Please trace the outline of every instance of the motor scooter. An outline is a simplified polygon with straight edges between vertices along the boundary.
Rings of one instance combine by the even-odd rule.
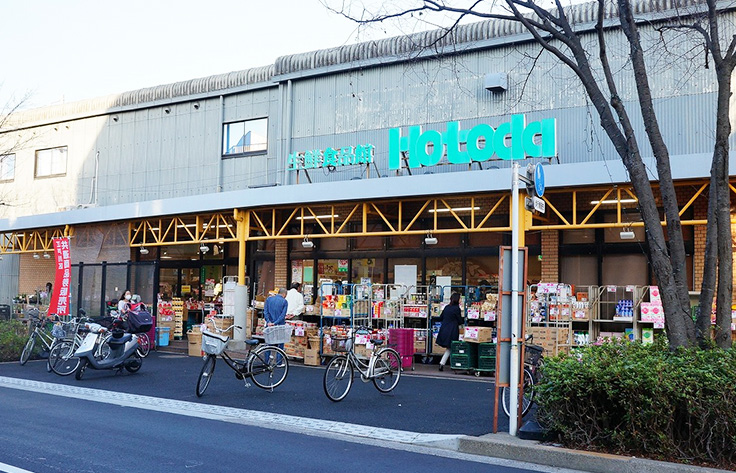
[[[142,367],[142,357],[137,353],[138,343],[137,335],[114,330],[111,336],[106,337],[105,330],[98,324],[87,324],[88,332],[79,348],[75,352],[74,356],[80,358],[81,362],[75,372],[75,377],[78,381],[82,378],[87,367],[97,370],[116,369],[120,372],[124,369],[131,373],[137,372]]]

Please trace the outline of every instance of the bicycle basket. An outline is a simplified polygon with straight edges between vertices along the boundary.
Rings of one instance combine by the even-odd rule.
[[[224,336],[209,332],[210,331],[202,330],[202,349],[205,353],[215,355],[220,355],[225,349],[229,340],[229,336]]]
[[[52,336],[58,339],[62,339],[66,337],[66,332],[64,328],[61,323],[55,323],[53,327],[52,332]]]
[[[529,345],[529,344],[525,346],[525,364],[536,365],[538,364],[544,350],[541,346],[535,345]]]
[[[349,351],[349,338],[333,337],[331,340],[332,351],[337,352],[345,352]]]
[[[279,325],[275,326],[271,326],[264,328],[263,332],[266,344],[277,344],[288,343],[290,340],[293,327],[290,325]]]

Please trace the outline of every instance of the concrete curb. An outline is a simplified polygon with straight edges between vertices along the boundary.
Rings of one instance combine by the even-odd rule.
[[[480,437],[465,436],[458,439],[458,451],[466,453],[527,462],[536,464],[577,470],[594,473],[715,473],[729,471],[719,469],[700,467],[690,465],[614,455],[573,450],[541,444],[535,441],[524,440],[512,437],[507,434],[488,434]]]

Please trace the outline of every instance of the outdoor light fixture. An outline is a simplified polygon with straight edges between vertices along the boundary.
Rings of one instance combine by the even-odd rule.
[[[207,253],[209,251],[209,247],[205,244],[203,243],[200,247],[199,249],[202,254]]]
[[[305,237],[303,241],[302,242],[302,246],[305,248],[309,249],[314,247],[314,242],[310,241],[308,237]]]
[[[44,252],[43,254],[43,258],[48,259],[52,258],[51,257],[51,256],[48,252]]]
[[[145,255],[147,255],[149,252],[148,248],[142,247],[140,249],[140,254]]]
[[[635,239],[635,235],[634,231],[630,228],[625,227],[620,233],[620,238],[623,240],[631,240]]]
[[[637,201],[638,200],[632,198],[628,198],[626,199],[622,199],[618,200],[614,199],[602,200],[596,200],[590,201],[590,204],[594,205],[601,204],[615,204],[619,203],[623,204],[632,203],[636,203]]]
[[[33,253],[33,258],[35,259],[39,259],[40,257],[38,253]]]
[[[437,238],[432,236],[431,232],[428,232],[427,235],[424,240],[426,246],[427,245],[435,245],[438,243],[438,239]]]

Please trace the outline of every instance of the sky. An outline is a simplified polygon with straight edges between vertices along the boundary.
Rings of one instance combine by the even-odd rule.
[[[0,75],[0,109],[18,104],[26,94],[30,94],[20,107],[26,109],[104,96],[132,90],[272,64],[276,57],[402,34],[400,27],[390,30],[385,26],[358,29],[355,23],[327,10],[318,0],[128,0],[121,2],[97,0],[5,0],[0,3],[0,40],[3,47]]]

